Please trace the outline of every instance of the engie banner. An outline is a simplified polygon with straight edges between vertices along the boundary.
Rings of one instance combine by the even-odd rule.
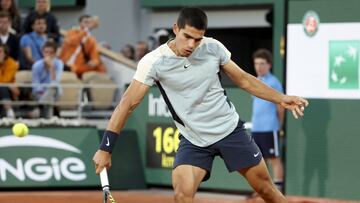
[[[25,187],[23,188],[44,187],[63,187],[67,186],[76,187],[82,186],[86,187],[99,186],[99,178],[95,173],[92,161],[92,156],[98,147],[99,139],[96,128],[38,128],[30,128],[30,132],[27,136],[20,138],[12,135],[10,128],[0,128],[0,188]]]

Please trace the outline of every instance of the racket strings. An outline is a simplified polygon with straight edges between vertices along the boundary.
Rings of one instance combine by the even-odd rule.
[[[104,192],[104,203],[106,203],[108,202],[107,200],[111,201],[109,202],[111,203],[116,203],[115,199],[113,197],[110,192],[111,191],[108,191]]]
[[[109,192],[108,197],[109,201],[112,203],[116,203],[115,199],[114,199],[110,193]]]

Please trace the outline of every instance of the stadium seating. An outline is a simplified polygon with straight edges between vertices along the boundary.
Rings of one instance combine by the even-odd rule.
[[[89,72],[87,72],[83,74],[82,78],[82,82],[91,86],[88,90],[91,104],[92,109],[108,109],[112,107],[113,107],[114,97],[117,88],[115,84],[111,78],[106,74],[93,71]]]
[[[59,98],[58,103],[59,110],[70,109],[75,109],[79,107],[80,104],[81,106],[82,83],[77,77],[75,73],[67,71],[64,71],[62,75],[60,83],[61,83],[62,87],[62,93]]]
[[[24,84],[28,83],[31,83],[32,81],[32,72],[29,70],[20,70],[22,71],[18,71],[15,76],[16,83],[26,83]]]

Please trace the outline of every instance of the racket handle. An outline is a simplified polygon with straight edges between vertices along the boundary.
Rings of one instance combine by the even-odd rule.
[[[103,190],[105,189],[109,189],[109,183],[108,179],[107,170],[105,167],[100,173],[101,187],[102,185]]]

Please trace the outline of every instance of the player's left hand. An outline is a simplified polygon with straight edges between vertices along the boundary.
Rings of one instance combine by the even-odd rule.
[[[285,95],[282,100],[280,104],[282,106],[287,109],[291,110],[294,117],[297,119],[301,116],[305,115],[304,114],[305,107],[307,107],[309,103],[308,102],[306,99],[299,97],[295,96],[291,96]]]

